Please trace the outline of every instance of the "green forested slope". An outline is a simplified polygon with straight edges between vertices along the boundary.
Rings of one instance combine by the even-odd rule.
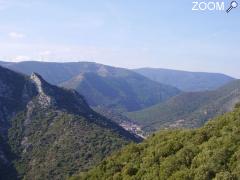
[[[132,144],[105,160],[98,166],[87,172],[82,174],[79,176],[71,179],[87,179],[110,180],[114,179],[135,180],[148,179],[171,180],[208,180],[212,179],[221,180],[238,180],[240,176],[240,105],[234,111],[218,117],[207,123],[204,127],[194,130],[175,130],[163,131],[153,135],[142,143],[140,144]]]
[[[240,80],[235,80],[214,91],[183,93],[177,96],[172,98],[165,102],[140,111],[133,112],[128,114],[129,117],[134,120],[141,124],[145,130],[151,132],[163,128],[196,127],[202,126],[208,119],[224,113],[231,111],[235,104],[240,101]]]
[[[99,73],[93,72],[89,73],[82,73],[72,79],[61,84],[61,86],[77,90],[79,92],[86,98],[89,104],[95,107],[98,106],[109,108],[121,111],[133,111],[145,108],[158,103],[158,102],[162,102],[179,93],[179,90],[170,86],[165,85],[156,83],[142,76],[123,69],[110,68],[106,68],[106,71],[104,75]]]
[[[14,72],[4,68],[0,67],[0,179],[8,180],[23,179],[30,180],[34,179],[38,180],[53,179],[65,179],[69,176],[87,169],[99,163],[103,158],[131,141],[140,141],[141,139],[130,133],[119,126],[115,123],[93,111],[85,101],[83,97],[73,90],[67,90],[52,85],[48,83],[37,74],[33,74],[30,76],[25,76]]]
[[[91,122],[82,116],[78,116],[62,112],[58,112],[52,109],[35,109],[31,118],[31,122],[28,126],[24,126],[24,122],[26,118],[26,113],[23,112],[18,114],[13,120],[12,126],[9,130],[9,138],[8,142],[11,148],[11,152],[16,156],[13,160],[14,167],[15,167],[19,177],[22,177],[26,179],[64,179],[69,176],[87,169],[99,163],[101,160],[112,152],[127,144],[127,139],[125,139],[108,129]]]

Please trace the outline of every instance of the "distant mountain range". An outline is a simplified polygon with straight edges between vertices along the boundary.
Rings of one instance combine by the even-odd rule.
[[[174,87],[153,81],[139,74],[129,70],[121,68],[117,68],[100,64],[88,62],[64,63],[31,62],[10,63],[2,62],[2,65],[16,71],[30,75],[32,72],[36,72],[49,82],[58,85],[68,88],[72,88],[75,89],[86,98],[87,102],[92,106],[104,106],[105,108],[109,108],[121,111],[136,111],[156,104],[164,101],[180,93],[180,90]]]
[[[235,79],[231,77],[223,74],[215,73],[192,72],[183,71],[166,69],[154,68],[141,68],[139,69],[135,69],[134,71],[143,75],[149,78],[150,79],[160,83],[163,83],[176,87],[181,90],[187,92],[203,91],[208,90],[214,90],[231,81]]]
[[[124,121],[134,122],[143,127],[145,131],[151,132],[163,128],[188,127],[198,127],[204,124],[210,118],[230,110],[238,99],[238,94],[232,94],[236,89],[237,80],[228,76],[222,74],[208,73],[200,73],[160,69],[145,68],[135,70],[136,72],[126,69],[113,67],[95,63],[89,62],[57,63],[29,61],[29,62],[12,63],[8,62],[0,62],[4,66],[16,71],[30,75],[32,72],[36,72],[43,76],[48,81],[59,86],[70,89],[74,89],[82,95],[83,95],[89,104],[105,116],[107,116],[118,123]],[[115,112],[128,112],[128,118],[120,116]],[[194,91],[187,93],[183,93],[172,85],[176,86],[185,91]],[[226,86],[218,89],[218,87],[226,84]],[[211,91],[205,91],[208,89],[215,89]]]
[[[5,180],[22,179],[65,179],[69,176],[78,172],[88,169],[92,166],[97,164],[110,153],[132,141],[138,142],[142,139],[125,130],[110,120],[100,115],[91,109],[85,101],[83,97],[73,90],[67,90],[52,85],[48,83],[39,75],[34,73],[30,76],[26,76],[12,71],[5,68],[0,67],[0,178]]]
[[[202,126],[207,120],[216,116],[232,110],[232,109],[236,103],[240,102],[240,80],[235,80],[225,85],[214,91],[196,92],[182,93],[172,98],[165,102],[153,106],[140,111],[129,113],[128,116],[142,125],[144,129],[151,132],[163,128],[192,128]]]

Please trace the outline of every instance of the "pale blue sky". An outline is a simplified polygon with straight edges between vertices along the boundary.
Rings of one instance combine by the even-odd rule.
[[[240,23],[239,19],[240,15],[240,8],[234,9],[230,14],[215,11],[211,12],[192,12],[192,0],[173,0],[169,1],[153,0],[0,0],[0,59],[13,61],[30,60],[57,61],[94,61],[101,63],[128,68],[145,67],[152,67],[167,68],[198,71],[221,72],[240,78]],[[230,1],[225,0],[226,7]]]

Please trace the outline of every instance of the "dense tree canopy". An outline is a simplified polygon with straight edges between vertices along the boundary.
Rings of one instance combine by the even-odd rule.
[[[136,180],[143,179],[151,179],[172,180],[177,179],[190,180],[194,179],[199,180],[217,179],[230,180],[238,179],[240,175],[240,110],[237,105],[234,111],[218,117],[207,123],[204,127],[194,130],[178,130],[162,131],[152,136],[141,144],[132,144],[105,160],[98,166],[88,172],[80,174],[78,177],[73,177],[72,180],[81,179],[102,179],[106,180],[115,179],[121,180],[122,179]]]

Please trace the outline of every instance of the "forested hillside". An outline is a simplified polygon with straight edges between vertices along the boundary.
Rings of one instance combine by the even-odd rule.
[[[207,120],[223,113],[231,111],[235,104],[240,101],[240,80],[235,80],[214,91],[183,93],[177,96],[172,98],[165,102],[140,111],[129,113],[128,116],[132,119],[138,122],[145,130],[150,132],[164,128],[183,128],[181,127],[193,128],[202,126]]]
[[[24,179],[65,179],[69,176],[87,169],[97,164],[104,158],[111,153],[132,141],[137,142],[141,141],[141,138],[135,136],[122,128],[115,123],[93,111],[85,101],[83,97],[73,90],[67,90],[49,84],[39,75],[35,73],[30,76],[22,75],[1,67],[0,68],[0,164],[0,178],[5,180]]]
[[[216,118],[208,123],[203,127],[195,130],[168,130],[154,134],[147,140],[140,144],[132,144],[121,150],[105,160],[98,166],[89,171],[71,179],[72,180],[84,179],[89,180],[97,179],[102,180],[111,179],[126,180],[156,179],[165,180],[190,180],[194,179],[199,180],[208,180],[212,179],[221,180],[238,180],[240,176],[240,134],[240,106],[238,104],[233,112],[231,112]]]
[[[111,73],[107,71],[105,75],[93,72],[94,73],[82,73],[76,77],[68,81],[61,84],[61,86],[73,89],[75,89],[86,97],[87,101],[94,107],[99,106],[117,110],[122,111],[133,111],[145,108],[158,103],[158,102],[162,102],[179,93],[180,91],[177,89],[169,86],[156,83],[144,77],[137,74],[134,74],[128,71],[122,69],[122,73],[126,73],[121,75],[120,74],[116,75]]]

